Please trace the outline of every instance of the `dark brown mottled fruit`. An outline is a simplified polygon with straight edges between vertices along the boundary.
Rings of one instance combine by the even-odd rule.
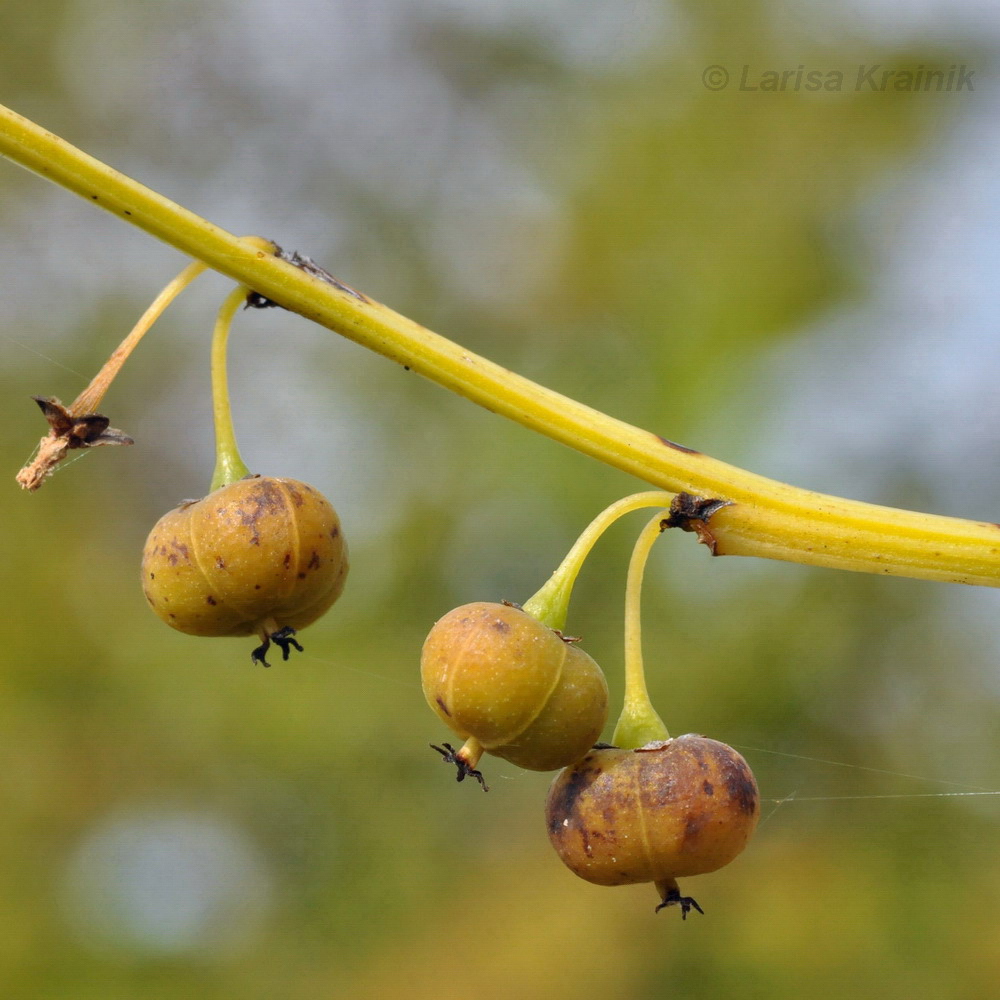
[[[185,503],[164,515],[151,531],[144,548],[141,573],[144,592],[151,609],[172,628],[197,636],[260,636],[303,628],[324,614],[341,593],[349,564],[338,515],[317,489],[292,479],[252,476],[218,489],[200,500]]]
[[[754,776],[742,755],[723,743],[691,733],[634,750],[611,748],[594,750],[555,777],[547,797],[546,817],[550,841],[565,864],[583,879],[603,886],[650,882],[658,883],[664,903],[681,902],[687,907],[695,904],[678,896],[675,879],[714,871],[730,863],[745,847],[759,819],[759,795]]]

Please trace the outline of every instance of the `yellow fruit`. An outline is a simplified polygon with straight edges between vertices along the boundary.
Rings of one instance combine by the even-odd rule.
[[[663,905],[680,904],[684,915],[696,902],[680,895],[675,879],[714,871],[731,862],[745,847],[759,819],[759,794],[753,774],[741,755],[723,743],[691,733],[634,750],[611,748],[594,750],[555,777],[545,807],[550,841],[562,860],[579,877],[602,886],[654,882],[660,891]]]
[[[424,644],[421,665],[423,688],[427,702],[445,724],[464,739],[474,738],[488,752],[529,770],[553,770],[577,760],[595,743],[606,721],[608,692],[602,671],[589,655],[525,612],[510,605],[481,602],[462,606],[448,613],[434,625]]]
[[[141,572],[144,592],[151,609],[172,628],[195,636],[261,636],[265,644],[253,654],[261,663],[270,638],[280,644],[287,660],[289,643],[299,648],[291,636],[323,615],[342,592],[348,566],[347,551],[336,512],[321,493],[309,485],[291,479],[251,476],[219,489],[200,500],[185,503],[164,515],[151,531],[144,547]]]

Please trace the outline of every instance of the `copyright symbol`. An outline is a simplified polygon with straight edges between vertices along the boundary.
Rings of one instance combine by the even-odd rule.
[[[702,75],[702,81],[705,88],[712,91],[720,91],[726,88],[730,79],[729,74],[725,67],[716,64],[706,67]]]

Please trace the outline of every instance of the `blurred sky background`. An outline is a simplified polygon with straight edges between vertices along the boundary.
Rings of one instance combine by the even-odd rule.
[[[307,653],[266,672],[249,666],[249,643],[173,634],[147,611],[136,577],[141,544],[157,516],[207,488],[212,462],[207,340],[226,282],[206,275],[171,308],[131,360],[101,408],[138,443],[95,453],[59,472],[37,496],[21,495],[12,479],[44,428],[30,394],[74,398],[156,292],[186,263],[176,252],[11,164],[0,164],[2,410],[8,487],[0,494],[1,582],[8,609],[0,668],[0,994],[21,998],[450,998],[988,997],[1000,979],[1000,797],[1000,772],[998,592],[707,555],[690,537],[669,537],[656,549],[644,600],[649,689],[672,732],[700,731],[742,749],[761,782],[765,819],[745,855],[726,870],[685,883],[707,914],[653,913],[654,889],[592,887],[565,871],[546,842],[541,808],[550,778],[486,758],[490,795],[455,781],[426,744],[448,738],[423,702],[418,679],[419,645],[434,619],[461,602],[528,598],[598,509],[643,485],[510,424],[280,309],[239,315],[231,345],[232,392],[242,453],[254,471],[303,479],[324,490],[341,513],[353,558],[346,593],[329,615],[301,635]],[[312,257],[362,291],[496,361],[596,407],[752,471],[843,496],[985,520],[999,520],[1000,7],[988,0],[674,4],[661,0],[243,0],[138,4],[123,0],[5,0],[0,101],[231,231],[264,235]],[[638,520],[611,531],[584,571],[568,624],[607,671],[616,709],[621,697],[621,605],[626,559]],[[854,88],[860,66],[973,72],[973,92],[903,93]],[[840,92],[740,90],[740,77],[798,68],[845,73]],[[729,86],[706,88],[706,67],[725,68]]]

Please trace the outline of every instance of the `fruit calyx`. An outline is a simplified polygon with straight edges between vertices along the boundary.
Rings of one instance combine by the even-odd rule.
[[[440,746],[431,743],[430,748],[442,755],[444,763],[455,765],[457,770],[456,781],[461,782],[467,777],[471,777],[477,780],[485,792],[489,790],[482,773],[476,769],[475,765],[482,754],[482,748],[473,740],[469,740],[461,749],[457,750],[449,743],[444,743]],[[474,752],[470,753],[469,743],[477,744],[472,751],[478,749],[478,753]]]
[[[33,396],[49,424],[49,432],[40,442],[35,456],[16,476],[17,482],[25,489],[32,492],[38,489],[64,459],[68,451],[110,445],[130,445],[134,443],[133,439],[123,431],[110,427],[110,420],[101,414],[90,412],[81,412],[74,403],[67,407],[54,397]]]
[[[288,626],[269,632],[265,629],[262,633],[263,643],[251,652],[251,662],[259,663],[266,668],[270,666],[265,657],[272,642],[280,648],[283,661],[288,661],[292,647],[299,652],[304,652],[303,648],[294,637],[296,633],[295,629]]]
[[[686,920],[687,914],[693,909],[704,916],[704,911],[693,897],[681,895],[677,881],[671,878],[655,882],[656,889],[660,892],[662,902],[655,907],[656,912],[673,905],[680,905],[682,918]]]

